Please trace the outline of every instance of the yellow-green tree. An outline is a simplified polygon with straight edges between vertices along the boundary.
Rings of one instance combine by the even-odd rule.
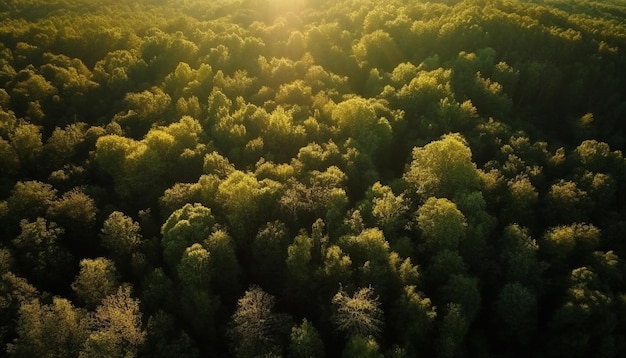
[[[413,148],[411,163],[403,177],[407,184],[411,196],[417,195],[423,199],[431,197],[447,198],[453,200],[461,193],[475,191],[480,189],[480,180],[475,163],[472,162],[472,153],[464,138],[458,134],[444,135],[440,140],[434,141],[422,147]]]

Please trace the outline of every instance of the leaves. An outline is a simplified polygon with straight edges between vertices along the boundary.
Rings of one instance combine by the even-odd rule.
[[[351,296],[341,288],[331,300],[336,310],[333,316],[333,322],[338,330],[343,332],[349,336],[361,336],[376,335],[380,334],[382,327],[382,322],[381,317],[383,312],[380,308],[378,298],[371,287],[368,287],[359,289]]]

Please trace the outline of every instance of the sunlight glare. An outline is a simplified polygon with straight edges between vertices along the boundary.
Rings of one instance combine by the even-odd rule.
[[[269,11],[275,14],[278,14],[296,11],[303,8],[305,0],[268,0]]]

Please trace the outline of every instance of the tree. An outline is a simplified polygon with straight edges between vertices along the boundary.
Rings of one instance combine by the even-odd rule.
[[[14,357],[30,357],[34,356],[45,357],[77,357],[83,343],[89,334],[85,311],[74,308],[68,300],[61,298],[55,297],[49,305],[43,304],[37,299],[21,304],[19,311],[19,318],[17,322],[17,332],[18,336],[14,343],[9,345],[8,352]]]
[[[372,229],[365,229],[355,235],[347,235],[340,238],[339,244],[348,254],[360,272],[361,280],[362,284],[371,284],[382,293],[386,293],[386,288],[392,281],[388,275],[391,274],[389,244],[385,239],[382,231],[376,227]]]
[[[224,301],[230,301],[235,299],[240,291],[240,277],[241,269],[237,259],[234,240],[227,232],[222,229],[218,229],[210,234],[208,238],[202,242],[203,245],[209,253],[210,257],[209,263],[211,271],[214,273],[211,282],[213,292],[220,295]]]
[[[365,154],[374,157],[379,154],[379,150],[386,147],[391,140],[392,130],[388,120],[383,118],[378,118],[375,108],[369,101],[359,97],[355,97],[339,103],[333,110],[331,116],[342,136],[346,138],[350,137],[357,141],[357,147]]]
[[[442,357],[454,357],[461,348],[469,328],[469,324],[463,312],[463,308],[459,304],[451,303],[445,306],[443,318],[441,322],[440,322],[438,338],[436,342],[437,356]]]
[[[143,312],[149,313],[153,313],[159,310],[173,310],[177,304],[177,294],[174,281],[166,275],[163,269],[159,267],[146,275],[142,282],[141,302],[143,308]]]
[[[168,94],[164,93],[162,89],[157,87],[153,87],[142,92],[127,92],[124,101],[128,110],[125,112],[120,112],[114,116],[114,121],[118,122],[127,134],[134,138],[139,138],[147,133],[151,126],[155,123],[159,123],[162,118],[161,116],[168,110],[171,102],[171,98]]]
[[[291,330],[289,349],[290,356],[298,358],[319,357],[324,357],[324,345],[319,333],[312,323],[305,318],[304,317],[301,324],[293,326]]]
[[[345,254],[339,246],[335,245],[331,245],[324,252],[323,264],[320,270],[320,272],[328,283],[329,289],[332,284],[332,289],[343,282],[349,282],[352,275],[352,261],[349,255]]]
[[[422,147],[414,148],[412,154],[412,162],[403,176],[408,186],[410,198],[416,194],[423,199],[431,197],[447,198],[452,200],[463,192],[480,190],[480,179],[475,165],[472,161],[472,154],[464,138],[458,134],[449,134],[443,136],[441,140],[432,142]]]
[[[355,335],[355,336],[350,337],[342,353],[342,358],[351,358],[355,357],[372,358],[382,358],[383,356],[380,352],[380,348],[378,344],[374,338],[370,336]]]
[[[162,226],[161,230],[165,261],[171,268],[175,268],[187,247],[195,243],[200,243],[209,236],[215,221],[211,209],[207,208],[200,204],[187,204],[173,213]]]
[[[172,356],[194,358],[200,357],[198,350],[193,344],[187,333],[176,326],[175,318],[171,315],[162,311],[158,311],[157,313],[149,317],[146,329],[147,333],[145,343],[140,351],[140,356],[148,356],[158,358],[167,358]]]
[[[538,201],[538,193],[533,185],[527,176],[519,176],[507,182],[508,190],[508,200],[506,201],[503,215],[506,221],[511,223],[515,222],[522,225],[529,225],[534,223],[534,209]]]
[[[359,288],[351,297],[341,286],[339,290],[332,299],[332,302],[335,307],[335,312],[333,313],[332,320],[337,329],[349,336],[347,337],[377,335],[381,333],[383,321],[381,319],[383,313],[379,306],[380,305],[378,296],[374,296],[374,291],[371,287]]]
[[[18,321],[20,307],[39,298],[39,293],[35,287],[30,284],[23,278],[16,275],[9,271],[3,271],[0,275],[0,320],[7,323],[0,324],[0,339],[3,343],[7,343],[11,337],[15,337],[17,325],[14,323]],[[8,258],[3,255],[3,259]]]
[[[58,223],[66,229],[67,233],[75,236],[84,235],[91,229],[95,222],[97,209],[95,201],[88,195],[84,193],[81,189],[75,188],[65,193],[58,199],[52,202],[47,212],[49,217],[53,220]]]
[[[131,290],[129,286],[120,286],[116,292],[104,298],[90,318],[90,325],[91,331],[79,355],[80,358],[95,357],[124,357],[130,355],[135,356],[145,340],[147,334],[142,328],[141,318],[142,314],[139,308],[139,301],[131,297]]]
[[[537,288],[541,282],[541,275],[547,266],[544,262],[540,262],[538,258],[539,246],[536,240],[532,239],[525,228],[514,224],[505,227],[501,243],[500,254],[505,276],[508,282],[518,282],[526,287],[533,288]]]
[[[301,233],[295,237],[292,244],[287,249],[286,267],[287,271],[286,275],[288,282],[287,286],[289,291],[295,293],[297,297],[301,297],[311,277],[312,271],[312,251],[314,243],[312,238],[305,234]]]
[[[20,168],[20,163],[19,159],[18,154],[8,141],[0,137],[0,170],[7,175],[15,175]]]
[[[31,124],[22,124],[16,128],[14,132],[10,135],[11,144],[18,156],[19,160],[23,167],[33,171],[37,168],[37,163],[43,151],[42,135],[38,126]]]
[[[551,259],[553,264],[560,268],[563,265],[572,265],[568,267],[574,267],[577,265],[584,264],[590,260],[593,253],[600,243],[601,233],[599,229],[593,225],[577,223],[568,225],[551,228],[546,232],[542,246]]]
[[[481,308],[481,293],[479,289],[479,282],[477,278],[473,277],[469,277],[463,274],[457,274],[451,276],[446,285],[440,289],[441,299],[444,302],[456,304],[462,309],[464,318],[470,323],[476,318]]]
[[[277,182],[268,179],[258,180],[253,174],[240,171],[234,171],[223,181],[219,185],[216,199],[223,209],[229,225],[229,230],[237,240],[243,240],[245,236],[251,234],[250,230],[254,228],[261,220],[267,212],[262,209],[271,209],[271,206],[267,207],[277,193],[280,186]]]
[[[552,185],[546,197],[546,206],[544,210],[544,214],[551,224],[569,224],[588,220],[588,210],[591,206],[587,197],[587,193],[579,188],[577,184],[571,181],[560,180],[560,181]]]
[[[180,307],[184,319],[187,326],[191,328],[189,332],[197,339],[204,339],[202,346],[206,347],[213,342],[215,332],[215,314],[218,309],[219,301],[213,297],[210,287],[211,281],[213,274],[211,264],[211,255],[200,243],[195,243],[186,249],[177,267],[178,276],[181,288]]]
[[[507,329],[500,332],[500,334],[510,339],[513,339],[520,344],[526,345],[530,335],[535,329],[537,302],[536,294],[518,282],[506,283],[498,295],[495,305],[495,309],[499,319]]]
[[[593,354],[613,355],[610,342],[617,323],[611,304],[612,298],[609,292],[604,292],[600,287],[597,274],[590,267],[584,266],[570,270],[567,290],[563,302],[555,311],[548,324],[549,333],[549,349],[548,353],[554,356],[565,354],[575,357],[582,357]]]
[[[390,71],[404,60],[404,55],[390,34],[380,29],[376,30],[363,36],[354,49],[356,58],[366,63],[363,67],[370,68],[376,67],[386,71]]]
[[[425,281],[436,286],[445,284],[449,279],[452,276],[456,274],[462,274],[467,272],[467,266],[458,251],[458,250],[443,249],[443,250],[435,254],[432,258],[429,265],[427,266],[424,278]]]
[[[393,233],[402,228],[407,222],[406,214],[408,213],[409,207],[408,201],[404,197],[404,193],[396,196],[389,186],[383,186],[378,182],[373,185],[371,190],[373,191],[375,196],[372,202],[372,214],[379,226],[380,224],[385,232]]]
[[[437,315],[436,308],[428,298],[413,285],[404,286],[401,296],[396,299],[392,313],[392,318],[394,332],[399,336],[402,347],[404,347],[409,355],[417,356],[421,352],[425,353],[429,352],[428,347],[428,341],[434,328],[434,322]]]
[[[137,249],[141,242],[142,238],[139,224],[129,217],[118,211],[113,211],[104,222],[100,234],[102,244],[110,253],[117,266],[124,267],[128,267],[127,263],[130,259],[132,254]]]
[[[80,261],[80,270],[78,275],[73,282],[71,286],[74,292],[87,308],[92,309],[96,308],[102,301],[106,297],[115,292],[119,286],[119,279],[116,268],[111,260],[100,257],[95,259],[84,259]]]
[[[177,271],[179,280],[183,286],[193,289],[199,289],[208,290],[212,275],[210,262],[211,260],[211,254],[198,243],[194,243],[190,247],[186,248],[180,261],[177,267]]]
[[[285,315],[273,313],[275,298],[257,286],[251,286],[238,301],[237,309],[231,318],[229,333],[233,347],[234,352],[236,357],[253,357],[261,355],[280,354],[280,341],[287,332],[289,319]]]
[[[39,287],[50,289],[57,289],[63,285],[71,269],[72,256],[62,244],[61,242],[64,231],[53,222],[49,222],[42,218],[38,218],[31,222],[25,219],[20,222],[21,232],[12,242],[16,249],[17,268],[22,272]]]
[[[251,275],[255,281],[273,289],[277,289],[281,287],[286,274],[285,266],[287,258],[289,243],[289,239],[287,226],[283,223],[279,221],[268,222],[259,229],[251,245],[251,254],[252,258]]]
[[[437,252],[445,249],[452,250],[457,250],[459,245],[460,240],[464,239],[467,224],[464,216],[453,202],[444,198],[438,199],[431,196],[417,211],[417,223],[424,239],[424,248],[430,252]]]
[[[63,165],[76,159],[76,158],[80,153],[80,146],[85,140],[85,133],[87,130],[87,125],[84,123],[77,123],[66,126],[64,129],[57,128],[53,131],[49,138],[47,139],[43,150],[45,154],[44,157],[51,169],[58,169],[63,167]]]
[[[57,198],[57,190],[50,185],[39,181],[19,181],[14,186],[10,196],[7,201],[9,215],[15,218],[15,223],[22,219],[34,219],[38,217],[43,217],[46,213],[48,209]]]

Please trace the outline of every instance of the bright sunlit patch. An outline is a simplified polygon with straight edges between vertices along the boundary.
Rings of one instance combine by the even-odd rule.
[[[277,14],[291,12],[296,11],[304,7],[305,0],[266,0],[269,10],[273,13]]]

